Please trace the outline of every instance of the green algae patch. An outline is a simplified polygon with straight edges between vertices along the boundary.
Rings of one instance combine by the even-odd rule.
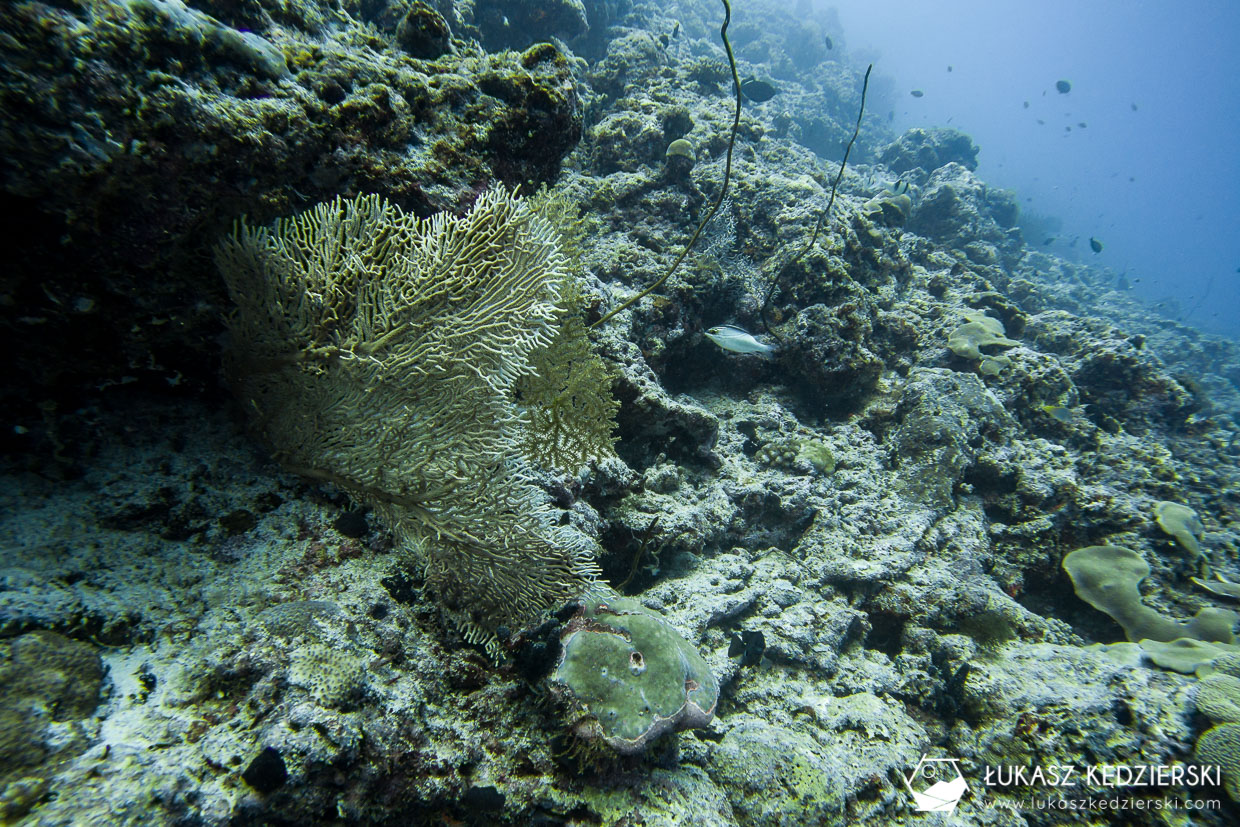
[[[999,376],[1003,370],[1011,365],[1012,361],[1009,357],[1002,355],[984,356],[979,364],[978,371],[981,375],[993,377]]]
[[[1205,580],[1195,577],[1190,578],[1191,582],[1206,591],[1216,596],[1240,600],[1240,583],[1236,583],[1226,580],[1220,575],[1216,574],[1214,580]]]
[[[1187,506],[1167,501],[1158,501],[1154,507],[1154,513],[1158,524],[1165,533],[1175,538],[1178,544],[1196,557],[1201,554],[1198,538],[1203,528],[1196,512]]]
[[[903,226],[908,220],[913,204],[912,200],[906,192],[897,193],[885,189],[883,192],[863,204],[861,210],[863,216],[871,222],[891,227]]]
[[[1143,603],[1138,585],[1150,572],[1149,565],[1135,552],[1118,546],[1090,546],[1073,551],[1064,557],[1062,565],[1071,578],[1077,595],[1095,608],[1111,616],[1124,630],[1130,641],[1172,642],[1184,637],[1197,641],[1231,644],[1234,640],[1231,628],[1237,616],[1234,612],[1215,608],[1203,608],[1189,622],[1171,620]]]
[[[625,597],[591,597],[561,636],[561,657],[551,680],[579,712],[572,729],[584,742],[601,741],[621,755],[642,753],[650,743],[665,734],[710,724],[718,697],[718,684],[698,651],[658,614]]]
[[[1009,347],[1018,345],[1020,342],[1004,337],[1005,329],[1001,321],[981,313],[964,313],[965,323],[954,330],[948,337],[947,346],[953,353],[964,358],[978,360],[984,358],[980,348],[991,346]]]
[[[1160,668],[1178,672],[1184,674],[1196,674],[1200,676],[1217,658],[1226,653],[1235,651],[1236,647],[1228,644],[1206,642],[1186,637],[1167,642],[1146,639],[1140,641],[1139,646],[1144,655],[1153,663]]]
[[[683,138],[679,138],[670,143],[665,153],[665,158],[682,157],[693,163],[696,159],[695,152],[691,142]]]

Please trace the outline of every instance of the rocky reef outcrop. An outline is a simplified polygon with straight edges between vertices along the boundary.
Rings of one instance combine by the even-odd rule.
[[[0,9],[7,56],[0,70],[0,181],[11,257],[5,275],[5,337],[15,343],[0,402],[11,418],[37,417],[40,403],[72,409],[94,385],[137,381],[147,385],[210,386],[216,368],[210,355],[227,302],[210,270],[209,249],[242,213],[264,223],[340,194],[379,192],[412,213],[461,212],[492,182],[532,189],[556,178],[563,158],[582,135],[582,105],[570,57],[546,42],[522,51],[485,52],[474,42],[451,39],[448,29],[412,34],[414,18],[440,19],[434,9],[415,2],[402,19],[376,29],[370,20],[314,3],[186,4],[178,0],[111,1],[99,3],[14,3]],[[42,387],[43,399],[30,399],[23,385]]]
[[[1055,824],[1076,817],[1028,809],[1032,785],[985,785],[987,767],[1190,766],[1195,756],[1232,763],[1235,734],[1231,629],[1145,648],[1074,589],[1071,553],[1118,547],[1129,566],[1124,595],[1161,629],[1201,631],[1189,618],[1229,618],[1228,593],[1240,577],[1240,350],[1135,302],[1108,273],[1024,245],[1015,196],[977,178],[975,144],[957,130],[914,130],[899,137],[868,116],[825,215],[863,83],[833,19],[805,3],[733,8],[736,67],[778,90],[765,101],[746,101],[733,139],[733,87],[715,4],[369,2],[328,5],[159,1],[12,3],[0,10],[9,57],[0,68],[2,199],[16,210],[0,323],[14,344],[1,405],[7,416],[0,502],[0,675],[18,689],[0,701],[0,818],[20,823],[390,823],[740,825],[904,824],[918,817],[906,783],[925,757],[959,761],[970,787],[952,817],[967,825]],[[465,213],[489,183],[556,186],[566,304],[618,402],[616,453],[574,471],[522,464],[526,500],[501,514],[509,523],[532,515],[590,543],[597,588],[544,611],[494,624],[491,652],[444,617],[438,593],[391,502],[412,510],[422,544],[467,542],[460,525],[433,512],[486,464],[469,469],[432,450],[402,477],[380,452],[365,458],[374,500],[286,466],[253,439],[255,404],[235,403],[218,377],[226,293],[205,255],[243,212],[257,225],[330,198],[374,191],[410,214]],[[1193,823],[1222,826],[1236,820],[1234,767],[1221,785],[1180,781],[1139,790],[1149,801],[1203,800]],[[393,421],[417,435],[441,424],[397,398],[364,423],[382,437]],[[327,372],[274,352],[253,379]],[[514,427],[529,422],[530,399],[501,382],[493,387]],[[717,200],[720,209],[661,287],[604,321],[604,316],[668,273]],[[314,431],[331,408],[297,419],[338,459],[345,427]],[[312,336],[307,351],[385,369],[367,348],[331,351]],[[705,333],[726,324],[744,329],[755,345],[725,350]],[[1097,814],[1099,823],[1162,824],[1161,814]],[[1168,503],[1196,516],[1168,534]],[[1077,794],[1115,794],[1105,783],[1083,782]]]

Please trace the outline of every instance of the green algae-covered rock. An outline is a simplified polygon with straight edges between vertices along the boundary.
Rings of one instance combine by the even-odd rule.
[[[713,717],[719,686],[698,651],[660,616],[631,599],[616,596],[594,597],[586,601],[580,613],[570,620],[561,640],[561,657],[551,678],[585,714],[573,724],[576,735],[586,741],[600,740],[620,754],[631,755],[643,752],[652,741],[667,733],[708,725]]]
[[[8,641],[0,641],[0,824],[14,823],[42,796],[53,767],[83,751],[88,742],[75,727],[49,726],[49,722],[77,721],[91,714],[98,705],[104,676],[103,666],[95,647],[47,630],[37,630]]]
[[[729,731],[711,755],[709,771],[714,781],[727,791],[740,823],[757,827],[776,827],[780,825],[836,825],[845,823],[844,771],[812,738],[799,732],[758,721],[753,721]]]
[[[94,647],[50,631],[38,630],[16,638],[0,650],[0,683],[8,700],[24,698],[37,703],[56,721],[77,720],[89,715],[98,704],[104,672],[101,661]]]

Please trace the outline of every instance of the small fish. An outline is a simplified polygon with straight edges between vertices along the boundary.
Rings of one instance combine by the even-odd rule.
[[[1136,103],[1132,103],[1131,106],[1132,111],[1138,111],[1138,107]]]
[[[953,67],[952,65],[948,65],[947,68],[947,70],[949,73],[953,71]]]
[[[899,179],[886,190],[894,196],[898,196],[907,193],[909,190],[909,183],[902,179]]]
[[[919,98],[923,97],[924,93],[921,89],[915,89],[910,92],[911,96],[916,97],[914,98]]]
[[[1066,80],[1060,80],[1056,82],[1055,87],[1060,94],[1066,94],[1070,92],[1071,88],[1071,83]]]
[[[1065,406],[1059,405],[1042,404],[1040,409],[1058,422],[1065,423],[1070,423],[1073,419],[1073,413],[1071,409]]]
[[[671,41],[668,34],[662,34],[659,36],[659,40],[663,48],[665,49],[669,47]]]
[[[768,354],[774,352],[775,347],[758,341],[754,336],[740,328],[728,324],[711,328],[705,333],[706,337],[723,349],[738,353],[755,353]]]
[[[741,92],[750,100],[756,103],[762,103],[770,100],[780,91],[777,87],[768,81],[761,80],[752,76],[741,83]]]
[[[765,649],[765,639],[762,632],[743,630],[740,635],[732,634],[729,644],[728,653],[729,658],[740,657],[740,667],[756,665],[761,663]]]
[[[1079,122],[1077,125],[1078,127],[1083,129],[1087,127],[1087,126],[1086,122]]]
[[[1027,110],[1030,106],[1030,102],[1026,100],[1026,101],[1023,102],[1023,108]]]
[[[1045,125],[1045,121],[1041,119],[1037,119],[1037,123],[1040,125]]]
[[[680,32],[680,24],[678,20],[675,24],[671,35],[672,39],[678,39]]]
[[[1089,244],[1091,249],[1095,254],[1100,253],[1103,249],[1103,245],[1101,241],[1094,237],[1089,238]]]
[[[834,46],[832,39],[828,35],[824,35],[824,44],[827,50],[833,50],[833,44]]]
[[[1055,241],[1055,237],[1051,236],[1053,237],[1048,237],[1043,241],[1043,245],[1046,246],[1051,244]]]

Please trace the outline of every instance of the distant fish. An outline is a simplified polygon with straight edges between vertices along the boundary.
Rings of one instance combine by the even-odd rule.
[[[1132,111],[1138,111],[1138,107],[1136,103],[1135,102],[1131,104],[1131,107]]]
[[[1070,132],[1072,131],[1072,127],[1070,126],[1065,126],[1064,128],[1066,132]]]
[[[953,71],[953,67],[952,65],[948,65],[947,68],[947,72],[949,72],[949,73]]]
[[[1095,254],[1100,253],[1103,249],[1103,245],[1101,241],[1094,237],[1089,238],[1089,244],[1091,249]]]
[[[753,76],[741,83],[741,92],[750,100],[756,103],[762,103],[770,100],[780,91],[777,87],[768,81],[761,80]]]
[[[1073,419],[1073,411],[1066,406],[1058,405],[1042,404],[1040,409],[1058,422],[1065,423],[1070,423]]]
[[[673,30],[671,34],[672,39],[678,39],[680,32],[680,24],[678,20],[674,26]]]
[[[1087,126],[1086,122],[1079,122],[1077,125],[1078,127],[1083,129],[1087,127]]]
[[[1071,88],[1071,83],[1066,80],[1060,80],[1056,82],[1055,87],[1060,94],[1066,94],[1070,92]]]
[[[834,45],[832,40],[829,36],[824,34],[824,44],[827,50],[833,50]]]
[[[1045,125],[1045,121],[1041,119],[1037,119],[1037,123],[1040,125]]]
[[[758,341],[754,336],[740,328],[729,325],[722,325],[710,329],[705,333],[706,337],[723,349],[738,353],[753,353],[768,354],[774,352],[775,347]]]
[[[1043,242],[1043,246],[1047,246],[1053,243],[1056,239],[1052,236],[1053,237],[1047,237]]]
[[[898,196],[907,193],[909,189],[909,183],[900,178],[890,189],[891,195]]]
[[[921,89],[915,89],[910,92],[911,96],[916,97],[914,98],[919,98],[923,97],[924,93]]]
[[[1023,108],[1027,110],[1030,106],[1030,102],[1026,100],[1026,101],[1023,102]]]

